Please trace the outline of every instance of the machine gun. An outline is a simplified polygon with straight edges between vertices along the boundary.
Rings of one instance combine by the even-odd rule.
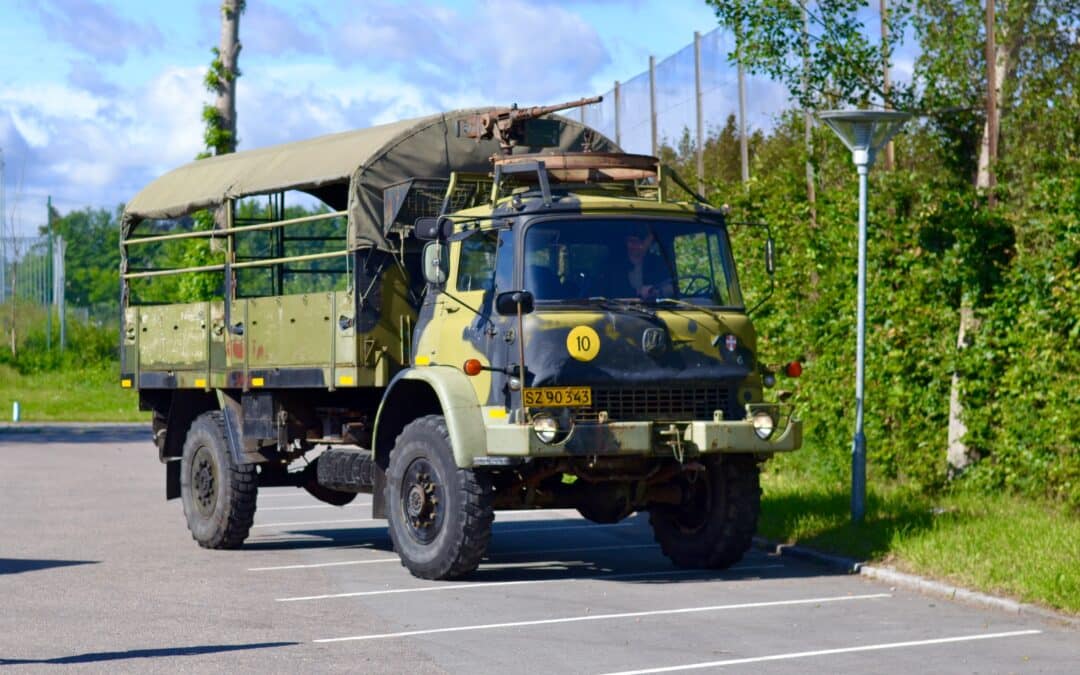
[[[504,154],[510,154],[515,145],[522,144],[533,146],[558,146],[558,124],[541,124],[536,122],[526,124],[548,114],[601,102],[604,97],[596,96],[549,106],[535,106],[527,108],[520,108],[515,104],[508,108],[496,108],[458,121],[458,135],[481,140],[497,138]]]

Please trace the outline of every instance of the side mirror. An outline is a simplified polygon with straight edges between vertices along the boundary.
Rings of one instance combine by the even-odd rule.
[[[495,309],[498,314],[503,315],[517,315],[519,306],[522,314],[531,313],[534,309],[534,296],[528,291],[511,291],[500,293],[495,297]]]
[[[421,240],[430,241],[438,239],[439,230],[438,217],[421,217],[416,220],[414,224],[414,236]]]
[[[422,271],[424,279],[428,284],[441,287],[446,282],[448,275],[448,257],[446,245],[438,241],[430,241],[424,246],[422,258]]]
[[[765,249],[765,259],[766,269],[769,275],[773,276],[775,272],[774,247],[774,241],[771,236],[766,240]]]

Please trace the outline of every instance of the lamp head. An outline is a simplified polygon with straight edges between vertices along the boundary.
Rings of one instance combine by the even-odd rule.
[[[873,164],[877,152],[899,132],[905,122],[911,117],[910,113],[898,111],[850,110],[833,110],[818,113],[818,118],[829,126],[852,153],[854,163],[860,167],[868,167]]]

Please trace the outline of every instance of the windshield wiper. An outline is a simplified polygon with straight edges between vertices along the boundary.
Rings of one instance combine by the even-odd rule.
[[[716,321],[718,325],[718,329],[721,333],[729,330],[727,324],[719,314],[705,306],[695,304],[685,300],[668,297],[660,297],[653,301],[658,305],[662,303],[667,304],[671,304],[691,309],[705,312]],[[719,332],[714,339],[714,344],[719,338]]]

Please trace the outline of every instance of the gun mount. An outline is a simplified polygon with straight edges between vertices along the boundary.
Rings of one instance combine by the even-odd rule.
[[[548,114],[598,103],[604,100],[602,96],[584,98],[555,105],[520,108],[515,104],[508,108],[496,108],[459,121],[458,135],[480,140],[497,139],[504,154],[509,154],[515,145],[522,144],[534,146],[553,146],[558,144],[558,129],[537,124],[527,125],[527,122],[535,120]]]

